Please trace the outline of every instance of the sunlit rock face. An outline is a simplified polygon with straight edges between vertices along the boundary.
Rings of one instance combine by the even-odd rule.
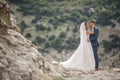
[[[48,80],[46,78],[50,79],[49,75],[52,75],[52,73],[56,73],[56,72],[53,65],[52,65],[37,51],[31,43],[31,42],[27,40],[19,33],[13,30],[10,30],[9,28],[7,35],[0,35],[0,77],[1,75],[0,80],[42,80],[40,79],[44,80]]]

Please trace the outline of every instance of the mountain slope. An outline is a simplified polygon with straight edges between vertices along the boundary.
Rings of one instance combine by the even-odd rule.
[[[91,1],[85,0],[61,0],[63,1],[57,0],[36,0],[38,1],[30,0],[25,0],[27,1],[21,0],[17,1],[9,0],[13,3],[10,3],[11,7],[17,18],[18,23],[21,27],[20,28],[22,29],[22,33],[27,39],[31,40],[34,44],[38,46],[38,50],[45,56],[47,56],[55,59],[59,61],[62,61],[68,59],[73,53],[79,44],[80,40],[79,27],[81,22],[84,21],[91,19],[89,18],[94,18],[98,21],[97,22],[96,26],[98,27],[100,32],[98,40],[100,44],[98,52],[101,65],[102,66],[106,67],[107,66],[115,67],[119,67],[120,61],[119,57],[120,49],[120,38],[119,33],[120,35],[119,20],[119,7],[118,2],[120,1],[104,0],[105,1],[99,0],[89,0]],[[112,36],[113,34],[113,37],[109,37]],[[111,60],[112,62],[109,61]]]
[[[61,74],[57,72],[56,68],[50,63],[48,59],[45,58],[41,55],[33,44],[18,32],[14,30],[12,25],[11,24],[12,23],[10,19],[11,19],[11,16],[7,16],[11,14],[8,9],[10,7],[1,7],[2,9],[1,11],[0,9],[1,15],[5,15],[5,17],[4,18],[0,16],[0,49],[0,80],[52,80],[58,78],[62,79],[62,75]],[[1,2],[0,4],[1,5],[8,4]],[[8,21],[7,23],[8,20],[10,23],[9,25]],[[5,19],[6,18],[8,19]],[[5,31],[2,31],[3,30]]]

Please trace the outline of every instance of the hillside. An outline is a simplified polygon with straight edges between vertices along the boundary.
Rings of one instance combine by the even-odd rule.
[[[112,66],[119,67],[120,67],[120,40],[120,30],[119,25],[120,27],[119,20],[119,15],[120,11],[119,2],[118,0],[111,1],[113,0],[89,0],[91,1],[85,0],[36,0],[38,1],[32,0],[18,0],[20,1],[9,0],[9,4],[11,4],[11,8],[17,18],[18,24],[20,26],[22,34],[28,39],[32,41],[37,47],[38,45],[38,50],[45,56],[52,59],[56,59],[58,61],[65,60],[69,58],[77,47],[80,41],[79,32],[79,26],[82,21],[91,20],[89,19],[94,18],[98,21],[97,22],[96,26],[98,27],[100,31],[99,40],[100,45],[98,53],[99,53],[99,57],[101,62],[101,66],[114,67]],[[112,62],[109,61],[111,60]]]
[[[102,79],[109,80],[119,80],[120,78],[120,69],[118,68],[107,68],[103,70],[101,70],[94,72],[87,72],[71,70],[64,70],[60,65],[56,64],[53,65],[53,63],[50,59],[43,56],[38,52],[36,48],[31,42],[27,40],[19,33],[11,29],[8,29],[6,33],[5,31],[6,34],[0,34],[0,80],[89,80],[87,79],[92,80]],[[1,25],[0,28],[2,27]]]
[[[95,80],[99,79],[100,80],[119,80],[120,78],[120,69],[118,68],[107,68],[102,70],[91,72],[80,71],[72,70],[66,70],[61,67],[58,63],[56,65],[54,61],[51,61],[51,58],[44,57],[40,52],[38,52],[37,48],[32,42],[28,40],[19,32],[19,28],[17,27],[16,22],[15,16],[11,11],[9,6],[6,2],[2,1],[0,1],[0,40],[0,80],[89,80]]]

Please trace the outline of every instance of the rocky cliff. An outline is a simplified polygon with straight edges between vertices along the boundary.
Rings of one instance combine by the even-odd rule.
[[[54,66],[49,63],[33,46],[30,41],[26,40],[21,34],[13,30],[9,29],[7,35],[0,35],[0,77],[1,75],[0,80],[51,80],[50,75],[52,75],[52,73],[53,73],[57,74],[56,73]]]
[[[22,36],[19,32],[15,31],[13,27],[16,27],[16,24],[14,19],[13,18],[14,15],[10,16],[11,15],[9,7],[7,7],[8,4],[4,2],[0,2],[0,35],[0,80],[53,80],[55,77],[56,74],[59,78],[61,75],[54,69],[56,69],[51,63],[40,54],[42,53],[39,53],[34,45],[29,41]]]

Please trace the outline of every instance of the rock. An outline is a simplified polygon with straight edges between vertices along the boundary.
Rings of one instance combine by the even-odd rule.
[[[15,15],[12,13],[10,13],[10,20],[12,28],[13,29],[19,32],[21,32],[20,28],[17,26],[17,21]]]
[[[115,24],[115,28],[116,30],[120,30],[120,23],[115,20],[111,20],[112,23]]]
[[[4,3],[0,1],[0,7],[2,11],[2,14],[3,16],[0,15],[0,80],[54,80],[52,79],[56,76],[57,78],[58,76],[59,75],[59,78],[62,77],[61,74],[60,74],[56,71],[56,67],[50,63],[48,59],[44,58],[38,51],[35,46],[36,45],[33,45],[31,41],[28,40],[18,32],[13,29],[13,27],[16,27],[17,25],[15,17],[13,14],[9,13],[9,7],[7,7],[7,3]],[[9,21],[12,24],[8,24]],[[55,74],[59,74],[58,75],[55,75]],[[53,77],[53,73],[54,75]]]
[[[52,61],[51,63],[55,65],[56,65],[60,64],[56,61]]]
[[[95,9],[93,8],[89,8],[88,10],[88,14],[91,15],[95,13]]]
[[[82,73],[81,71],[73,71],[75,70],[71,71],[73,70],[67,71],[66,72],[68,73],[65,73],[66,77],[65,80],[120,80],[120,73],[117,73],[113,71],[111,71],[108,69],[104,70],[101,70],[95,71],[91,73],[91,72]],[[87,74],[86,75],[86,73],[87,73]]]
[[[2,35],[3,34],[7,34],[7,30],[10,28],[3,19],[0,18],[0,34]]]
[[[120,68],[113,68],[112,70],[116,72],[120,72]]]
[[[63,76],[62,78],[60,74],[52,74],[52,76],[53,80],[65,80]]]
[[[10,27],[11,26],[7,24],[10,23],[9,19],[10,11],[8,5],[5,1],[0,1],[0,35],[7,34],[7,31]]]
[[[56,72],[55,67],[46,59],[33,47],[31,42],[27,40],[19,33],[13,30],[9,29],[8,30],[8,34],[6,35],[1,35],[0,38],[0,55],[2,55],[0,59],[0,69],[1,73],[0,76],[2,76],[2,78],[0,80],[7,80],[8,77],[8,80],[50,80],[53,78],[51,77],[53,73],[59,75],[55,75],[56,77],[60,76],[60,74]],[[3,76],[4,74],[4,78]]]

